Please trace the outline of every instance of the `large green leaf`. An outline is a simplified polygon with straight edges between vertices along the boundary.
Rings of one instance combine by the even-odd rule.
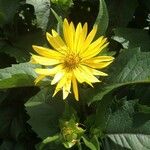
[[[126,85],[140,83],[150,83],[150,66],[149,68],[150,62],[150,52],[141,52],[139,48],[136,48],[132,49],[124,50],[119,56],[112,64],[108,69],[107,71],[109,75],[102,83],[98,85],[94,88],[93,89],[89,88],[89,90],[83,91],[84,99],[88,101],[89,103],[89,104],[94,101],[98,101],[102,99],[104,95],[105,95],[111,91],[119,87]],[[87,95],[88,92],[88,97]]]
[[[0,69],[0,89],[3,89],[17,87],[32,86],[34,85],[34,81],[37,76],[34,70],[35,67],[36,69],[36,65],[34,65],[27,63],[22,63],[20,64],[12,65],[12,67],[4,68],[5,69]]]
[[[32,150],[33,149],[35,142],[36,144],[38,139],[37,139],[35,134],[31,129],[31,127],[25,122],[28,120],[29,116],[28,117],[25,111],[24,106],[24,104],[22,104],[38,90],[33,87],[26,87],[22,88],[17,88],[9,89],[4,93],[0,95],[0,100],[2,97],[3,101],[0,104],[0,138],[3,139],[3,143],[0,144],[0,150],[7,149],[9,150],[10,149],[20,150],[28,149],[29,146]],[[5,95],[5,96],[2,95],[6,94]]]
[[[146,0],[142,1],[149,10],[150,12],[150,1],[149,0]]]
[[[35,12],[37,20],[37,26],[45,31],[47,29],[47,25],[49,20],[50,10],[50,0],[26,0],[26,3],[31,4],[34,6],[35,10]]]
[[[138,1],[136,0],[121,0],[123,1],[117,0],[107,0],[108,2],[108,7],[110,19],[110,26],[111,28],[118,27],[126,27],[128,25],[129,21],[131,21],[133,17],[135,10],[138,5]]]
[[[113,148],[116,150],[124,149],[129,150],[140,150],[138,149],[146,150],[150,149],[150,144],[149,146],[150,138],[150,127],[149,129],[150,123],[150,117],[146,114],[137,112],[135,108],[136,105],[138,101],[137,100],[133,100],[127,101],[124,98],[124,101],[122,100],[119,101],[123,101],[123,105],[116,110],[110,114],[109,119],[107,123],[106,131],[107,138],[104,139],[104,149],[109,150]]]
[[[22,133],[23,134],[24,134],[26,129],[25,126],[25,120],[26,122],[25,117],[26,117],[24,112],[23,105],[22,106],[20,102],[17,103],[15,99],[12,98],[13,101],[14,99],[14,104],[0,105],[0,137],[2,138],[6,138],[10,137],[14,139],[15,140],[19,140]]]
[[[97,35],[99,36],[105,34],[105,33],[107,29],[109,20],[107,8],[105,1],[106,0],[99,0],[99,10],[98,15],[96,19],[95,24],[99,25],[98,26],[98,28]]]
[[[117,28],[114,30],[115,36],[112,38],[122,44],[124,48],[128,49],[136,47],[141,47],[141,50],[144,51],[150,51],[150,37],[148,32],[141,29],[137,29],[125,28]]]
[[[29,61],[30,57],[30,52],[34,51],[32,49],[32,45],[43,45],[43,44],[45,41],[45,34],[44,36],[41,29],[36,29],[35,31],[27,33],[22,35],[18,35],[14,37],[13,36],[6,41],[7,40],[1,40],[0,43],[0,52],[8,54],[10,56],[15,58],[17,62],[19,62],[20,63]],[[12,32],[9,33],[12,34]]]
[[[104,150],[113,150],[111,149],[120,150],[149,150],[150,148],[150,144],[149,146],[150,140],[150,135],[136,134],[130,134],[126,133],[128,134],[113,134],[108,135],[108,137],[105,141],[105,146]]]
[[[1,18],[0,22],[1,24],[5,24],[11,22],[12,21],[14,16],[17,11],[18,6],[19,8],[19,2],[22,0],[12,0],[14,1],[10,0],[0,0],[0,18]]]
[[[60,99],[58,100],[52,99],[52,92],[51,88],[47,87],[43,88],[38,94],[31,98],[26,104],[26,110],[30,117],[29,123],[32,127],[35,132],[43,139],[44,139],[55,134],[59,131],[59,123],[58,123],[60,116],[61,116],[64,109],[64,104],[62,100]]]
[[[0,54],[2,52],[7,54],[10,55],[10,56],[15,58],[17,62],[27,62],[25,61],[29,60],[30,56],[29,52],[17,47],[11,45],[5,42],[1,41],[0,43],[2,43],[4,44],[0,46]]]
[[[11,51],[11,49],[5,53],[9,53],[9,55],[15,57],[18,62],[24,62],[26,61],[24,60],[29,61],[30,57],[29,53],[33,52],[32,45],[41,45],[45,44],[45,35],[43,35],[43,33],[41,29],[37,30],[39,29],[35,30],[36,31],[32,32],[22,35],[18,36],[16,40],[13,42],[13,46],[16,50],[17,51],[15,52],[13,52],[13,48]],[[21,55],[19,56],[15,56],[15,53],[17,52],[19,54]],[[22,58],[19,58],[20,57]]]

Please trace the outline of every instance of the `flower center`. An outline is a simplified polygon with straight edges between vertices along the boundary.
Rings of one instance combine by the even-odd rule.
[[[77,55],[73,53],[66,55],[65,59],[64,60],[64,67],[68,69],[69,70],[76,69],[74,68],[78,67],[80,61],[80,57]]]

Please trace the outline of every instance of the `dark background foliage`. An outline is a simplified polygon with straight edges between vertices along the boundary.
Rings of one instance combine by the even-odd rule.
[[[59,130],[58,126],[54,127],[58,120],[63,106],[59,97],[56,97],[56,102],[52,103],[50,108],[45,104],[41,104],[40,108],[36,107],[32,110],[24,104],[29,100],[42,100],[49,101],[51,96],[48,87],[43,88],[35,87],[33,83],[35,75],[34,71],[30,71],[30,65],[23,64],[16,66],[20,63],[28,62],[32,51],[32,44],[42,45],[47,44],[45,37],[45,32],[57,27],[57,21],[51,10],[51,7],[59,16],[66,17],[76,24],[79,22],[88,22],[90,30],[95,22],[98,14],[103,12],[99,8],[99,0],[74,0],[72,5],[70,0],[66,1],[60,0],[58,2],[47,0],[42,1],[38,0],[0,0],[0,86],[0,150],[34,150],[37,143],[41,142],[47,131],[46,126],[46,121],[40,124],[39,120],[32,123],[32,117],[36,118],[36,113],[42,120],[44,115],[49,115],[52,121],[50,129],[55,128],[48,134],[56,134]],[[105,150],[116,149],[114,150],[129,149],[127,145],[124,145],[115,139],[121,139],[125,138],[127,142],[131,138],[136,141],[137,150],[141,147],[140,142],[136,140],[134,133],[139,133],[146,139],[145,135],[150,134],[149,124],[150,116],[149,117],[150,110],[149,106],[150,92],[150,86],[148,81],[150,80],[150,72],[148,69],[136,76],[137,70],[141,68],[150,68],[150,1],[148,0],[106,0],[109,17],[109,23],[106,34],[110,42],[109,49],[117,59],[113,66],[108,69],[111,77],[106,79],[106,85],[103,85],[103,91],[99,92],[101,86],[97,85],[90,94],[89,98],[85,98],[90,106],[85,101],[78,107],[76,102],[72,102],[77,111],[81,123],[86,124],[86,128],[92,131],[96,135],[96,129],[105,129],[103,134],[107,134],[106,138],[100,138],[101,143],[100,147]],[[121,79],[121,73],[127,72],[127,65],[131,66],[135,63],[139,65],[133,68],[133,72],[127,74],[126,77]],[[59,149],[64,149],[63,145],[53,144],[46,149],[52,150]],[[82,84],[81,89],[83,93],[83,99],[85,95],[84,92],[89,88]],[[93,121],[89,119],[91,114],[96,114]],[[83,146],[83,149],[88,149],[88,144],[84,140],[86,147]],[[47,111],[49,109],[57,112],[52,114]],[[124,138],[120,133],[132,133],[132,135],[125,134]],[[135,145],[131,141],[131,147],[136,150]],[[143,150],[148,150],[150,146],[148,142],[147,147]],[[131,58],[137,57],[137,61]],[[13,86],[17,83],[18,87]],[[123,48],[128,50],[124,52]],[[94,121],[94,125],[91,129],[91,127]],[[71,149],[77,149],[76,146]],[[140,52],[137,47],[141,48]],[[39,126],[35,123],[39,122]],[[41,131],[41,128],[46,131]],[[40,93],[46,93],[45,95]],[[100,99],[101,101],[97,103]]]

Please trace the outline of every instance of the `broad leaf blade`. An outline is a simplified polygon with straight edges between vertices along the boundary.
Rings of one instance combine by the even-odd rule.
[[[149,141],[150,143],[150,128],[149,130],[150,122],[150,118],[147,114],[136,112],[136,111],[135,107],[138,102],[138,100],[132,100],[126,101],[128,100],[124,99],[123,105],[118,109],[114,112],[110,114],[106,129],[105,133],[106,131],[107,138],[104,139],[105,143],[104,147],[109,150],[110,148],[121,149],[125,148],[126,149],[132,150],[136,150],[140,149],[147,150],[150,148]]]
[[[132,19],[135,11],[138,5],[138,1],[136,0],[125,0],[119,1],[121,0],[117,0],[111,1],[113,0],[107,0],[109,1],[108,3],[108,7],[110,20],[109,24],[110,22],[110,27],[111,29],[115,27],[126,27],[128,24]]]
[[[110,150],[114,149],[117,150],[149,150],[150,148],[150,135],[136,134],[110,134],[109,136],[108,134],[108,138],[105,141],[105,145],[108,145],[103,149],[106,150]],[[114,144],[115,143],[117,144]]]
[[[0,3],[0,23],[3,25],[9,23],[13,20],[14,16],[17,11],[18,6],[19,8],[19,2],[22,0],[12,0],[14,1],[9,0],[5,1],[7,0],[1,0]]]
[[[50,10],[50,0],[26,0],[26,3],[31,4],[34,6],[35,10],[35,12],[37,20],[37,26],[43,30],[45,31],[47,29],[47,25],[49,20]]]
[[[136,47],[140,47],[142,51],[150,51],[150,37],[148,32],[141,29],[137,29],[125,28],[117,28],[114,30],[115,36],[112,38],[115,40],[120,43],[121,43],[124,48],[128,49]]]
[[[85,97],[83,98],[86,99],[89,103],[90,104],[92,102],[101,100],[103,97],[105,95],[115,89],[122,86],[127,85],[141,83],[150,83],[150,71],[149,67],[150,61],[150,52],[142,52],[138,49],[140,48],[136,48],[132,49],[124,50],[109,68],[107,72],[109,76],[100,84],[99,85],[92,89],[90,88],[88,92],[88,96],[83,93]]]
[[[98,26],[97,36],[99,36],[105,34],[105,33],[107,29],[109,20],[107,8],[105,1],[106,0],[99,0],[99,10],[98,15],[96,19],[95,24],[99,25]]]
[[[34,81],[37,76],[34,70],[35,67],[36,69],[36,65],[34,65],[27,63],[22,63],[20,64],[12,65],[12,67],[4,68],[5,69],[0,69],[0,89],[3,89],[17,87],[32,86],[34,85]]]
[[[29,123],[32,127],[35,132],[43,139],[44,139],[55,134],[59,131],[59,123],[58,123],[60,116],[61,116],[64,109],[64,104],[62,100],[56,100],[52,99],[52,89],[48,88],[50,87],[46,87],[43,89],[33,97],[25,104],[27,112],[30,117]]]

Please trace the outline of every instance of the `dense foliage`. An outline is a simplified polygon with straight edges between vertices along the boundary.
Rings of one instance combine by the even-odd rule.
[[[150,54],[150,0],[55,0],[0,0],[0,150],[64,150],[69,148],[73,150],[77,149],[82,150],[113,150],[150,150]],[[88,21],[89,31],[94,24],[98,24],[98,30],[97,37],[104,35],[107,37],[110,43],[108,48],[104,52],[105,55],[110,55],[116,58],[114,61],[105,71],[109,76],[101,79],[102,83],[94,84],[94,89],[85,84],[79,85],[80,101],[75,101],[72,94],[63,102],[61,92],[52,99],[55,86],[50,85],[50,79],[46,79],[35,86],[34,80],[37,76],[34,70],[37,65],[29,63],[32,51],[32,45],[38,45],[49,46],[44,34],[55,28],[61,35],[62,31],[62,21],[65,17],[76,24],[80,22],[84,23]]]

